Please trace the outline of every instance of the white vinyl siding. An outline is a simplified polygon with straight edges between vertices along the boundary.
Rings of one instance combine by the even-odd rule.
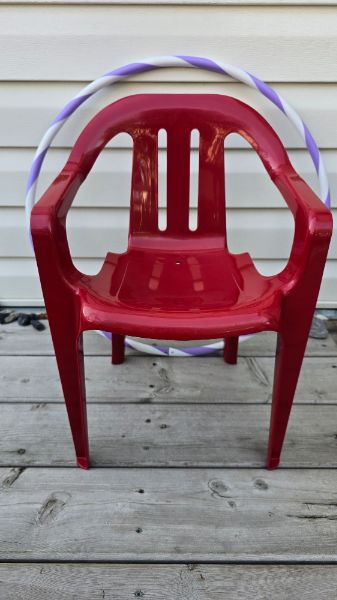
[[[330,178],[333,206],[337,207],[337,10],[334,2],[285,2],[214,0],[210,2],[184,0],[143,2],[126,0],[122,2],[77,0],[67,3],[56,0],[14,2],[0,1],[0,303],[33,305],[43,303],[35,263],[24,229],[24,195],[27,176],[35,148],[48,125],[57,113],[88,81],[117,66],[152,55],[185,53],[211,57],[243,67],[269,82],[296,108],[306,121],[321,149]],[[236,251],[249,250],[261,272],[268,274],[276,272],[285,264],[292,243],[292,218],[286,205],[268,178],[255,154],[243,140],[234,135],[226,145],[226,184],[230,249]],[[84,125],[98,109],[115,99],[129,94],[158,92],[221,93],[237,96],[260,110],[277,130],[289,151],[292,162],[302,176],[318,191],[314,169],[300,137],[280,111],[255,91],[211,73],[192,69],[163,69],[135,77],[98,95],[76,112],[57,137],[43,167],[39,190],[43,191],[63,165],[71,146]],[[107,250],[124,250],[127,238],[131,151],[127,136],[120,136],[111,142],[98,161],[75,202],[69,218],[69,240],[75,262],[82,271],[97,272]],[[320,306],[337,306],[337,242],[334,236],[320,296]],[[195,182],[197,151],[194,147],[191,172]]]

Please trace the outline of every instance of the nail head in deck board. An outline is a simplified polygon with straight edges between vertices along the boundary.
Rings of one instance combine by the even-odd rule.
[[[337,515],[337,470],[277,470],[269,473],[264,470],[160,469],[94,469],[88,472],[78,469],[41,469],[25,469],[14,485],[0,494],[0,560],[69,561],[162,561],[177,560],[182,562],[261,561],[336,561]],[[36,523],[37,514],[51,495],[62,500],[62,507],[52,519],[41,526]],[[226,497],[215,496],[209,488],[209,482],[214,479],[221,480],[229,491]],[[253,483],[262,478],[268,485],[268,489],[258,489]],[[140,496],[137,491],[141,484],[147,490],[146,494]],[[0,479],[5,478],[8,470],[0,469]],[[142,536],[135,532],[137,526],[143,529]]]
[[[92,466],[181,467],[263,467],[265,463],[270,412],[270,406],[210,405],[195,406],[189,405],[132,406],[133,405],[90,405],[88,409],[89,431]],[[74,466],[75,462],[72,442],[64,405],[47,405],[42,409],[33,410],[35,405],[23,405],[3,404],[1,408],[0,441],[0,465],[25,466]],[[291,417],[281,460],[282,467],[337,467],[337,406],[294,406]],[[170,426],[161,430],[160,425],[163,421]],[[20,446],[25,447],[25,454],[18,452]],[[146,417],[151,414],[151,424],[146,423]],[[143,484],[136,490],[145,489]]]
[[[84,600],[131,600],[137,591],[143,591],[145,600],[219,600],[224,597],[230,600],[259,600],[266,598],[276,600],[317,600],[322,597],[326,600],[335,600],[337,584],[337,565],[213,565],[207,564],[185,565],[145,564],[141,565],[119,564],[104,565],[98,564],[18,564],[6,563],[0,565],[0,600],[73,600],[77,598]]]
[[[54,354],[53,348],[47,322],[45,321],[47,328],[44,332],[37,332],[32,327],[22,328],[16,324],[12,324],[0,326],[0,355],[44,355]],[[265,332],[256,335],[249,339],[240,343],[239,348],[239,356],[275,356],[276,334],[272,332]],[[109,356],[111,352],[110,346],[107,340],[95,332],[90,331],[84,333],[84,350],[87,355],[104,355]],[[337,346],[330,334],[326,340],[309,339],[306,352],[307,356],[337,356]],[[194,346],[200,343],[195,341],[185,342],[174,342],[170,341],[168,345],[185,345]],[[129,354],[140,355],[136,351],[128,350]],[[153,356],[148,358],[153,361]],[[205,340],[206,344],[210,340]],[[166,342],[157,342],[158,344]]]
[[[241,357],[236,366],[226,365],[221,357],[188,359],[188,366],[179,358],[158,358],[154,367],[150,358],[130,356],[123,365],[112,366],[107,357],[90,356],[86,358],[87,399],[88,403],[102,402],[107,403],[121,402],[174,403],[270,403],[274,368],[274,359],[270,357]],[[63,396],[54,356],[2,356],[1,361],[0,388],[0,401],[39,402],[43,404],[50,402],[63,402]],[[295,399],[296,403],[336,403],[337,399],[336,395],[337,357],[305,357]]]

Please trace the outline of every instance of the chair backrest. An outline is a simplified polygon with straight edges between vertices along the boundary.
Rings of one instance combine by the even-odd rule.
[[[211,237],[222,239],[222,243],[226,246],[225,199],[224,138],[231,133],[238,133],[248,141],[260,156],[270,176],[274,178],[284,166],[289,165],[287,154],[280,140],[269,124],[253,109],[239,100],[223,95],[151,94],[126,97],[108,106],[95,116],[85,128],[75,144],[67,163],[75,163],[86,177],[98,155],[111,138],[122,132],[128,132],[133,140],[133,158],[130,215],[130,240],[155,236],[185,239]],[[158,132],[162,129],[167,131],[167,228],[162,232],[158,226]],[[189,227],[189,197],[191,132],[196,128],[199,132],[198,222],[196,231],[191,231]]]

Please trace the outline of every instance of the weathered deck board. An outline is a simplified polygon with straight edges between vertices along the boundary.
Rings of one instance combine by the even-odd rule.
[[[44,332],[36,332],[32,327],[22,328],[15,323],[10,325],[0,326],[0,355],[37,355],[54,354],[50,336],[48,330]],[[241,342],[239,352],[241,356],[274,356],[275,352],[276,336],[273,332],[267,332],[256,335],[251,338]],[[88,355],[110,355],[110,343],[103,337],[94,332],[85,332],[85,353]],[[309,339],[306,354],[308,356],[337,356],[337,348],[333,339],[330,335],[326,340],[321,340]],[[197,345],[199,342],[184,342],[183,345]],[[170,345],[176,345],[178,342],[174,342]]]
[[[270,413],[270,406],[232,405],[171,406],[116,405],[89,405],[88,412],[92,466],[133,467],[144,467],[264,467],[265,461]],[[35,404],[16,405],[16,410],[9,404],[1,406],[0,443],[0,465],[27,466],[75,466],[73,447],[65,409],[62,405]],[[281,462],[282,467],[337,467],[337,406],[294,406],[292,412]]]
[[[337,470],[277,470],[269,473],[264,470],[158,469],[94,469],[88,472],[77,469],[28,469],[19,474],[8,469],[0,469],[2,485],[0,497],[0,560],[69,561],[179,561],[236,562],[257,561],[319,561],[336,562],[337,518]]]
[[[336,600],[337,567],[330,565],[281,565],[277,566],[192,564],[186,565],[157,565],[147,564],[143,565],[117,564],[113,565],[87,564],[16,564],[0,564],[0,600],[73,600],[77,598],[84,600],[128,600],[138,597],[151,600],[218,600],[225,598],[232,600],[259,600],[269,598],[276,600],[317,600],[321,598],[325,600]]]
[[[110,344],[94,332],[85,333],[89,429],[93,469],[86,473],[74,467],[74,452],[49,332],[39,333],[13,325],[0,327],[0,562],[0,600],[126,599],[137,597],[154,600],[216,600],[224,598],[251,600],[335,599],[337,582],[337,345],[333,335],[324,341],[310,340],[283,451],[281,469],[270,473],[262,468],[266,452],[275,351],[275,334],[260,334],[241,344],[238,366],[224,365],[221,356],[186,360],[138,355],[131,351],[125,364],[114,368],[109,361]]]
[[[87,398],[89,403],[139,402],[150,403],[185,402],[195,403],[268,403],[271,399],[274,365],[274,357],[240,357],[237,366],[226,365],[221,357],[187,359],[173,358],[130,356],[123,365],[113,366],[107,356],[89,356],[86,360]],[[1,361],[0,386],[0,402],[57,402],[64,401],[54,356],[2,356]],[[336,403],[337,357],[307,357],[304,362],[295,399],[296,403]]]

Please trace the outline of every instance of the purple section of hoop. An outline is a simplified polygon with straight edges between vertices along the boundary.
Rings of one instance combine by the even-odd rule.
[[[249,76],[252,80],[260,92],[265,96],[272,102],[284,113],[284,108],[280,99],[277,93],[272,89],[263,81],[256,77],[250,73],[248,73]]]
[[[94,94],[87,94],[73,99],[69,102],[55,118],[52,122],[52,125],[67,118],[84,102],[91,96]]]
[[[314,163],[317,172],[319,172],[319,161],[320,163],[319,151],[315,142],[309,130],[305,124],[303,124],[304,126],[304,130],[305,134],[306,144]]]
[[[50,125],[53,125],[61,121],[66,119],[84,102],[93,94],[87,94],[74,99],[69,102],[55,118]],[[43,161],[47,152],[48,152],[49,147],[48,147],[40,153],[35,159],[30,170],[29,177],[26,190],[28,192],[38,177],[42,166]]]
[[[330,192],[329,190],[325,201],[325,205],[329,208],[331,207],[331,199]]]
[[[48,147],[35,158],[30,171],[26,191],[28,192],[36,180],[38,176],[41,169],[42,163],[49,148]]]
[[[219,350],[217,349],[206,347],[208,346],[204,347],[200,346],[202,347],[186,347],[182,349],[183,352],[192,356],[200,356],[208,354],[213,354],[219,352]]]
[[[131,63],[105,73],[103,77],[114,76],[126,77],[130,75],[135,74],[142,73],[151,70],[157,69],[159,67],[148,63]]]
[[[198,68],[204,69],[222,74],[227,74],[225,70],[223,69],[213,61],[209,59],[198,57],[183,55],[177,55],[177,58],[179,58]]]

